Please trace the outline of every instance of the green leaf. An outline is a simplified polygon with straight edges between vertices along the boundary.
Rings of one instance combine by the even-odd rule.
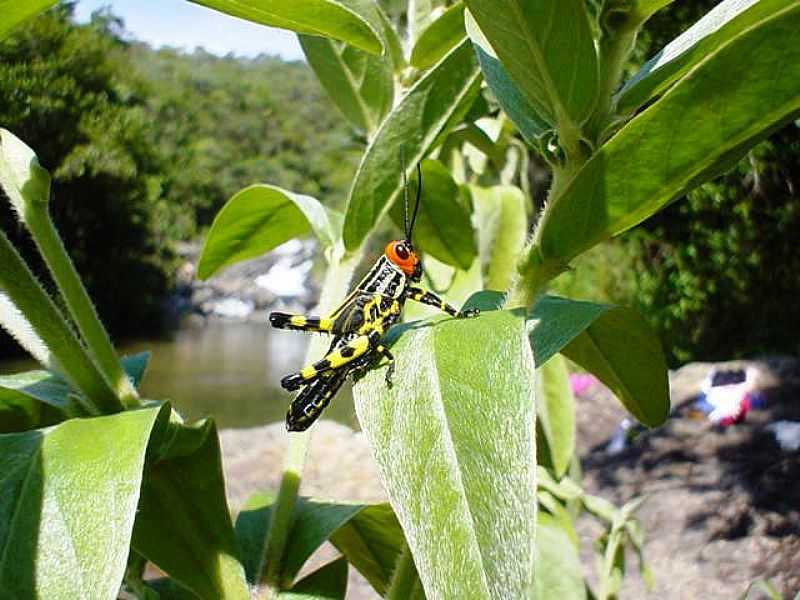
[[[515,273],[517,258],[525,243],[528,233],[525,195],[519,188],[511,186],[495,186],[488,188],[469,186],[474,201],[479,225],[480,255],[488,276],[484,287],[491,290],[506,290],[511,284]]]
[[[489,87],[494,94],[500,106],[518,129],[527,142],[535,147],[539,147],[542,136],[553,129],[537,112],[521,90],[514,82],[506,69],[497,57],[490,45],[469,11],[465,14],[466,30],[475,49],[483,75]]]
[[[462,41],[465,35],[464,20],[464,6],[462,2],[457,2],[449,7],[420,34],[412,50],[410,60],[411,65],[419,69],[427,69],[436,63],[452,49]]]
[[[644,320],[636,311],[623,307],[576,301],[545,295],[534,306],[530,315],[529,329],[531,344],[536,364],[542,366],[557,352],[561,352],[568,358],[596,376],[613,392],[631,414],[641,422],[650,426],[659,425],[667,418],[670,406],[666,361],[659,340]]]
[[[795,4],[794,0],[724,0],[680,36],[671,42],[652,58],[628,81],[616,97],[617,109],[620,114],[628,114],[664,92],[673,84],[701,62],[711,53],[740,35],[748,28],[757,24],[765,18],[786,7]]]
[[[529,598],[533,574],[533,547],[535,521],[534,404],[531,382],[536,372],[527,343],[523,314],[497,310],[474,319],[448,319],[407,325],[392,351],[398,364],[392,388],[386,388],[384,368],[372,369],[354,389],[357,416],[374,452],[389,499],[406,535],[420,577],[429,598]],[[491,348],[492,360],[486,361],[486,348]]]
[[[426,158],[422,163],[423,192],[413,235],[414,244],[421,250],[446,264],[468,270],[477,252],[470,215],[461,203],[459,188],[444,165],[438,161]],[[402,199],[398,199],[391,211],[392,220],[403,230],[404,210]],[[409,182],[409,215],[413,212],[416,193],[419,183],[416,177]]]
[[[539,511],[537,518],[535,590],[533,598],[537,600],[547,600],[553,598],[564,600],[583,600],[587,598],[581,563],[577,548],[572,542],[569,535],[560,525],[559,521],[549,514]]]
[[[74,419],[48,429],[0,435],[0,588],[6,598],[116,598],[125,570],[149,437],[159,409],[149,408],[89,419]]]
[[[343,557],[320,568],[300,581],[288,591],[283,591],[279,594],[279,598],[289,600],[344,600],[346,594],[348,578],[348,563]]]
[[[46,371],[31,371],[0,377],[0,433],[19,432],[55,424],[71,416],[82,416],[86,413],[70,396],[71,390],[64,380]]]
[[[240,550],[247,580],[252,584],[258,583],[259,577],[258,570],[265,539],[268,533],[272,515],[272,506],[275,501],[275,497],[272,493],[257,492],[250,496],[237,516],[235,524],[235,533]]]
[[[166,410],[154,434],[133,533],[133,547],[140,554],[202,599],[249,598],[243,567],[238,560],[238,549],[226,499],[218,436],[213,420],[204,420],[192,426],[183,425],[173,411],[168,418]]]
[[[305,55],[319,80],[335,104],[352,124],[370,135],[378,126],[392,105],[394,94],[393,64],[389,56],[374,56],[342,43],[319,37],[300,35],[299,39]]]
[[[541,433],[537,438],[537,464],[544,464],[542,457],[546,457],[553,468],[556,477],[560,478],[567,472],[575,450],[575,401],[570,387],[566,362],[559,356],[554,356],[537,370],[536,384],[537,412],[537,433]]]
[[[303,236],[313,231],[324,246],[332,246],[338,237],[336,230],[337,214],[324,207],[313,197],[292,193],[272,185],[256,184],[242,190],[233,196],[216,216],[205,242],[198,266],[198,276],[202,279],[208,278],[221,268],[243,260],[256,257],[295,237]]]
[[[379,595],[384,596],[387,590],[399,556],[405,543],[403,532],[390,505],[384,503],[364,507],[331,535],[330,541],[345,557],[350,564],[361,573]]]
[[[383,48],[379,34],[367,20],[359,14],[363,4],[356,0],[189,0],[194,2],[233,16],[269,26],[290,30],[302,34],[313,35],[331,38],[346,42],[357,48],[375,54],[382,54]]]
[[[590,27],[583,0],[542,0],[535,2],[520,0],[466,0],[467,7],[512,78],[534,106],[536,114],[552,125],[562,128],[568,123],[579,124],[588,118],[595,104],[598,82],[597,59]]]
[[[402,189],[402,178],[400,166],[400,146],[405,149],[408,177],[412,176],[417,164],[434,148],[438,140],[460,122],[479,90],[479,71],[469,44],[465,42],[450,53],[413,86],[383,122],[363,157],[351,189],[344,225],[344,243],[349,250],[357,249],[381,217],[395,201]]]
[[[57,0],[0,0],[0,40],[6,37],[11,30],[28,19],[49,8],[57,4]]]
[[[25,223],[32,204],[48,204],[50,197],[50,187],[51,181],[49,173],[39,163],[38,158],[32,149],[6,129],[0,128],[0,186],[5,192],[12,207],[21,221]]]
[[[800,98],[797,83],[800,78],[800,46],[794,36],[800,28],[800,5],[795,4],[760,21],[726,44],[708,53],[698,65],[658,101],[630,122],[596,153],[565,187],[563,193],[552,199],[538,231],[542,259],[565,263],[587,249],[642,222],[674,199],[722,172],[773,130],[800,114]],[[742,68],[742,57],[748,57],[746,70]]]

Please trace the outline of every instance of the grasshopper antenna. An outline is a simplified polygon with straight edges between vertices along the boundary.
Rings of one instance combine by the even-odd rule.
[[[405,151],[403,145],[400,148],[400,156],[403,190],[404,214],[404,230],[407,240],[410,240],[410,235],[408,215],[408,185],[406,172]]]
[[[418,183],[414,210],[409,228],[407,234],[407,240],[411,242],[411,234],[413,230],[417,216],[422,194],[423,181],[421,163],[417,164]],[[406,207],[407,205],[407,198],[406,200]]]

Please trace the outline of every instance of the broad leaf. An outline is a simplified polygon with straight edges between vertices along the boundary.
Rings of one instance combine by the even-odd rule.
[[[617,110],[622,114],[628,114],[662,93],[677,80],[685,75],[712,52],[743,33],[748,28],[757,24],[774,13],[795,3],[794,0],[725,0],[720,3],[690,28],[666,46],[643,66],[625,85],[617,96]]]
[[[353,125],[369,134],[376,129],[392,105],[394,93],[393,64],[389,55],[377,56],[369,54],[342,43],[319,37],[301,35],[299,39],[305,55],[320,82],[336,105]]]
[[[332,38],[348,43],[357,48],[375,54],[381,54],[383,50],[380,35],[366,19],[360,15],[361,2],[356,0],[189,0],[194,2],[233,16],[269,26],[287,29],[298,33]]]
[[[466,0],[467,6],[497,55],[515,82],[533,105],[537,114],[552,125],[580,124],[589,116],[595,104],[598,83],[597,60],[591,31],[583,0],[540,0],[534,3],[521,0]]]
[[[373,369],[354,389],[357,414],[375,455],[386,491],[404,531],[428,598],[528,598],[532,588],[535,511],[535,471],[533,378],[536,372],[526,338],[523,314],[497,310],[474,319],[457,319],[409,324],[392,347],[397,363],[393,387],[386,388],[384,368]]]
[[[491,290],[505,290],[511,285],[515,270],[517,258],[523,247],[528,234],[526,208],[526,199],[521,189],[511,186],[496,186],[489,188],[470,186],[479,225],[480,255],[488,276],[484,286]]]
[[[506,69],[497,57],[490,45],[469,11],[465,14],[466,30],[475,49],[484,78],[495,96],[500,106],[519,130],[522,135],[529,144],[538,147],[542,136],[552,130],[552,126],[539,116],[536,110],[513,80]]]
[[[272,506],[275,500],[275,495],[264,492],[257,492],[249,497],[237,516],[235,526],[235,533],[240,550],[247,579],[251,584],[258,584],[260,577],[258,571],[265,540],[268,534],[272,513]]]
[[[7,376],[0,376],[0,433],[17,432],[55,424],[71,416],[84,416],[86,411],[70,397],[71,389],[64,380],[46,371],[31,371]]]
[[[219,442],[215,425],[208,419],[190,427],[179,423],[174,413],[168,419],[165,412],[153,437],[133,534],[133,548],[203,600],[248,598],[244,569],[238,560],[238,549],[225,496]]]
[[[0,0],[0,40],[6,37],[11,30],[19,24],[52,6],[56,5],[58,0]]]
[[[652,426],[660,425],[668,416],[670,405],[666,362],[657,336],[637,312],[629,308],[578,301],[552,296],[542,296],[530,311],[527,327],[535,364],[541,367],[559,352],[599,378],[617,397],[631,414],[643,423]],[[489,311],[497,310],[502,304],[504,297],[500,292],[484,291],[473,295],[464,306]]]
[[[800,4],[791,5],[754,25],[726,44],[709,52],[695,68],[653,105],[631,121],[598,151],[550,204],[538,231],[542,258],[563,264],[589,248],[640,223],[676,198],[732,166],[748,149],[784,123],[800,115],[800,46],[795,38],[800,26]],[[747,57],[747,68],[742,68],[742,57]]]
[[[537,600],[548,600],[555,597],[561,600],[585,600],[587,596],[582,571],[582,566],[579,554],[568,533],[561,526],[558,520],[549,514],[540,511],[537,520],[535,591],[533,598]]]
[[[74,419],[51,428],[0,436],[0,586],[6,598],[116,598],[125,569],[139,494],[148,440],[159,409],[150,408],[90,419]]]
[[[41,166],[35,153],[29,146],[6,129],[0,128],[0,187],[4,190],[12,208],[16,213],[21,222],[26,222],[31,205],[46,204],[50,201],[50,189],[51,179],[49,173]]]
[[[216,216],[205,242],[198,266],[198,276],[202,279],[208,278],[221,268],[243,260],[256,257],[295,237],[306,235],[312,230],[324,246],[331,246],[337,238],[337,214],[325,208],[315,198],[290,192],[274,186],[257,183],[242,190],[233,196]]]
[[[122,357],[121,362],[122,367],[128,377],[136,388],[140,386],[146,370],[150,357],[150,351],[146,351],[135,354]]]
[[[461,202],[459,187],[441,162],[435,160],[427,159],[422,162],[423,192],[413,235],[414,243],[419,249],[446,264],[468,270],[477,253],[474,233],[469,214]],[[391,211],[392,220],[403,230],[404,210],[402,199],[398,199]],[[417,188],[419,183],[415,176],[409,184],[409,218],[413,211]]]
[[[343,557],[322,567],[301,580],[290,590],[281,592],[278,598],[288,600],[344,600],[346,594],[348,579],[348,563]]]
[[[606,311],[581,334],[562,349],[562,354],[593,374],[609,388],[633,416],[642,423],[651,427],[659,425],[665,421],[670,411],[669,388],[666,363],[660,342],[644,319],[635,311],[621,307],[607,307]]]
[[[460,122],[479,90],[479,71],[469,44],[465,42],[450,53],[411,88],[382,124],[364,155],[351,189],[344,225],[344,242],[349,251],[358,248],[380,218],[395,201],[402,188],[402,178],[400,164],[400,148],[404,147],[409,179],[413,175],[416,165],[435,145],[438,139]]]
[[[389,504],[378,504],[365,507],[353,516],[348,522],[337,529],[329,539],[346,558],[349,563],[362,574],[380,596],[384,596],[405,542],[403,532]]]
[[[575,404],[569,381],[566,363],[561,356],[554,356],[543,365],[538,367],[536,380],[537,416],[537,435],[537,446],[538,464],[550,464],[557,478],[561,478],[567,471],[575,451]]]
[[[449,7],[420,34],[412,50],[410,60],[411,65],[419,69],[426,69],[433,65],[446,55],[450,50],[461,42],[465,36],[464,21],[464,6],[462,2],[457,2]]]

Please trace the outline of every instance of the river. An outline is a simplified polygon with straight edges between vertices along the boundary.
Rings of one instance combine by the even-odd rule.
[[[188,421],[207,416],[214,416],[219,427],[249,427],[283,420],[291,395],[280,388],[279,381],[282,376],[301,367],[309,337],[296,332],[272,330],[267,324],[209,319],[204,325],[189,321],[165,338],[124,342],[118,346],[122,355],[150,351],[151,355],[141,390],[143,397],[169,400]],[[357,428],[350,388],[346,385],[326,410],[325,417]],[[41,367],[31,360],[0,361],[0,375]]]

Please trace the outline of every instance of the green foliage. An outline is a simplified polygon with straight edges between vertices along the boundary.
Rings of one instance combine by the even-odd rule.
[[[374,369],[354,390],[357,414],[373,449],[389,497],[407,537],[421,579],[429,596],[447,598],[523,598],[529,595],[533,576],[532,547],[535,512],[535,450],[533,436],[533,356],[524,341],[525,323],[523,314],[497,311],[475,319],[409,325],[393,348],[398,362],[394,385],[387,391],[383,369]],[[502,368],[486,368],[485,349],[492,347],[493,364]],[[469,384],[464,386],[464,373],[469,374]],[[496,443],[501,431],[502,443]]]

